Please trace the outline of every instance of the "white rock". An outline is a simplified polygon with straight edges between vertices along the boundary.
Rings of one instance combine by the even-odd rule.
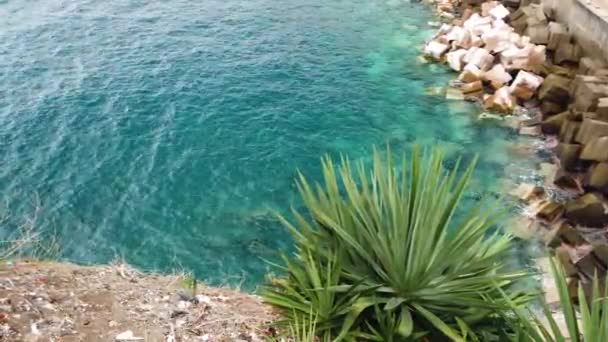
[[[474,35],[480,35],[487,31],[492,29],[492,18],[488,17],[483,17],[478,14],[479,13],[475,13],[463,23],[463,27],[470,30]]]
[[[211,304],[211,298],[205,295],[196,295],[195,297],[198,302],[200,303]]]
[[[512,44],[509,48],[504,50],[500,52],[500,60],[504,67],[508,70],[513,70],[520,69],[526,66],[528,61],[528,56],[530,52],[531,47],[519,48]]]
[[[504,68],[501,64],[496,64],[488,71],[483,74],[483,79],[490,82],[495,89],[501,88],[505,84],[509,83],[512,79],[512,77]]]
[[[440,43],[434,40],[425,45],[424,54],[428,55],[437,60],[440,60],[441,58],[449,48],[450,46],[446,44]]]
[[[466,54],[467,54],[467,50],[462,49],[458,49],[447,54],[447,60],[449,65],[453,70],[457,71],[461,71],[463,67],[463,59]]]
[[[500,53],[500,61],[507,70],[523,70],[532,71],[536,70],[544,63],[546,58],[545,51],[546,47],[544,46],[531,44],[527,43],[523,48],[518,48],[517,46],[513,45]]]
[[[465,65],[465,66],[463,70],[472,72],[475,75],[480,78],[481,78],[482,74],[482,71],[474,64],[468,63],[470,64]]]
[[[546,59],[546,46],[542,45],[536,45],[529,51],[528,62],[528,70],[538,70],[538,69],[541,65],[545,63]]]
[[[498,20],[494,20],[492,23],[493,28],[497,29],[501,29],[513,31],[515,30],[503,20],[501,19],[496,19]]]
[[[440,36],[443,36],[449,33],[454,27],[454,26],[447,24],[442,24],[433,37],[434,38],[436,38]]]
[[[490,15],[490,11],[499,5],[500,4],[496,1],[489,1],[481,4],[481,13],[483,17],[486,17]]]
[[[458,26],[454,26],[450,31],[445,34],[446,39],[449,41],[455,41],[459,40],[460,36],[461,36],[464,30],[464,29]]]
[[[31,329],[31,333],[34,335],[41,335],[41,334],[37,327],[36,323],[32,323],[30,327]]]
[[[533,97],[535,93],[542,83],[543,82],[543,78],[537,75],[524,71],[519,71],[515,79],[509,88],[509,92],[513,95],[524,100],[528,100]]]
[[[488,109],[497,111],[505,113],[510,113],[513,109],[515,105],[515,100],[511,94],[510,94],[508,86],[505,86],[499,89],[484,102],[484,106]]]
[[[476,65],[468,63],[463,69],[463,72],[460,74],[458,79],[462,82],[467,83],[473,82],[481,79],[482,73],[482,72]]]
[[[481,48],[473,46],[467,50],[467,54],[463,57],[463,61],[467,63],[470,63],[471,60],[476,51],[480,49]]]
[[[471,39],[471,46],[476,47],[481,47],[483,46],[483,42],[480,36],[479,36],[472,34]]]
[[[500,28],[496,28],[491,30],[484,33],[481,38],[485,45],[485,50],[491,51],[498,52],[503,50],[510,45],[510,33],[511,33],[508,29]]]
[[[473,45],[472,33],[467,29],[461,29],[459,32],[459,36],[456,38],[455,43],[456,46],[461,48],[468,49],[472,47]]]
[[[188,309],[192,304],[191,302],[187,301],[180,301],[178,304],[178,308],[182,310]]]
[[[130,330],[128,330],[116,335],[115,339],[118,341],[133,341],[144,340],[144,338],[142,337],[138,337],[134,336],[132,331]]]
[[[471,55],[467,53],[468,60],[465,60],[469,63],[475,64],[479,69],[483,71],[488,70],[492,67],[494,61],[494,57],[486,50],[482,48],[478,48]]]
[[[505,18],[510,14],[509,10],[502,5],[503,4],[499,4],[493,8],[489,11],[490,16],[491,16],[495,19],[499,19],[501,20]]]

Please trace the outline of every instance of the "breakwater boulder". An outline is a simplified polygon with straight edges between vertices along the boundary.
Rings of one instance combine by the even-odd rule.
[[[458,92],[468,99],[477,99],[487,111],[515,117],[513,126],[520,134],[553,136],[556,165],[547,177],[547,181],[551,186],[568,194],[560,199],[556,199],[532,184],[522,185],[512,194],[528,206],[528,214],[540,223],[528,225],[551,248],[556,250],[573,280],[586,282],[594,272],[604,273],[608,271],[608,63],[585,54],[567,25],[556,21],[551,7],[524,0],[483,1],[477,0],[438,0],[436,8],[441,18],[449,18],[427,44],[424,50],[427,58],[449,65],[458,75],[458,82],[453,82],[454,90],[448,89],[448,93]]]

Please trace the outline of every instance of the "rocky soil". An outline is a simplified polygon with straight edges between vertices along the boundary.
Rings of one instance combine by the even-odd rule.
[[[276,319],[276,314],[257,297],[229,289],[206,287],[202,285],[194,287],[187,277],[176,275],[143,274],[123,264],[88,267],[62,263],[14,261],[10,262],[3,261],[0,265],[0,341],[162,341],[166,342],[189,341],[263,341],[275,333],[268,323]]]

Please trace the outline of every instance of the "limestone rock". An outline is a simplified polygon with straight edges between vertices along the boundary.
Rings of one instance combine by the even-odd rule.
[[[447,53],[447,60],[450,67],[455,71],[461,71],[463,67],[463,60],[465,54],[466,56],[467,52],[468,51],[463,49],[459,49],[454,51]]]
[[[450,42],[458,40],[463,33],[464,29],[462,27],[458,26],[454,26],[446,33],[445,34],[445,38]]]
[[[533,184],[525,183],[521,183],[516,189],[512,190],[509,194],[522,200],[525,202],[529,202],[533,200],[537,200],[542,198],[545,194],[544,188]]]
[[[483,17],[478,14],[479,13],[475,13],[463,23],[463,27],[470,30],[473,34],[479,36],[483,34],[483,33],[492,29],[492,18],[488,17]]]
[[[470,30],[466,29],[462,29],[458,34],[454,42],[456,46],[465,49],[469,49],[474,46],[477,45],[476,41],[478,41],[477,35],[475,39],[474,39],[473,35]]]
[[[462,93],[466,96],[481,96],[483,88],[481,81],[473,81],[475,82],[466,83],[462,85],[461,89]]]
[[[574,200],[567,202],[565,206],[565,212],[564,217],[578,224],[589,227],[602,227],[608,223],[608,209],[604,200],[601,195],[594,193],[588,193]]]
[[[590,160],[602,162],[604,161],[608,161],[608,137],[604,136],[592,140],[584,146],[580,154],[580,159],[585,160]]]
[[[496,27],[484,33],[481,37],[482,40],[485,45],[484,48],[489,51],[494,52],[499,52],[503,51],[508,48],[512,45],[511,38],[512,32],[512,28],[506,25],[500,27]]]
[[[515,79],[509,88],[512,95],[520,99],[524,100],[528,100],[532,98],[535,94],[536,90],[540,87],[543,81],[543,78],[539,76],[533,74],[522,70],[517,75]]]
[[[492,66],[494,61],[494,57],[486,50],[482,48],[476,48],[468,57],[467,62],[476,65],[480,70],[484,71],[489,70]]]
[[[569,101],[570,79],[565,77],[554,74],[549,74],[544,80],[539,90],[539,100],[547,100],[556,103],[566,103]]]
[[[601,121],[592,119],[584,119],[577,135],[575,141],[579,143],[585,144],[599,137],[608,136],[608,122]]]
[[[583,184],[588,187],[595,188],[595,189],[604,190],[608,189],[608,162],[603,162],[595,165],[590,168],[585,176]]]
[[[487,97],[484,101],[484,107],[486,110],[501,113],[511,113],[516,104],[516,100],[510,93],[508,86],[504,86],[497,90],[494,94]]]
[[[486,1],[488,2],[483,2],[481,5],[481,16],[486,17],[487,17],[490,15],[490,11],[499,5],[499,2],[497,1]]]
[[[434,40],[427,44],[424,50],[424,53],[429,56],[436,60],[441,60],[444,54],[448,51],[449,47],[449,45],[448,44],[444,44]]]
[[[494,89],[498,89],[512,80],[512,76],[507,72],[501,64],[496,64],[488,71],[483,74],[483,80],[488,81]]]
[[[480,80],[480,75],[473,72],[469,70],[465,70],[459,75],[458,80],[464,83],[469,83],[474,82]]]
[[[541,128],[544,134],[558,134],[564,121],[567,119],[570,112],[566,111],[549,117],[545,119],[545,120],[541,122]]]
[[[581,152],[581,145],[576,144],[572,144],[560,143],[557,150],[557,154],[559,158],[561,167],[567,170],[574,170],[576,167],[579,155]]]

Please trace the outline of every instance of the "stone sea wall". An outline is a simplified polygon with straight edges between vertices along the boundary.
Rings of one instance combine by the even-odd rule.
[[[485,1],[481,0],[437,0],[432,3],[443,23],[424,49],[425,58],[446,64],[459,75],[447,91],[447,98],[476,101],[488,112],[509,117],[510,126],[521,134],[539,136],[554,153],[554,163],[545,163],[541,168],[546,177],[545,184],[520,184],[510,192],[526,205],[526,217],[518,222],[518,229],[531,233],[556,251],[574,285],[580,281],[586,285],[597,269],[602,277],[608,269],[608,199],[608,65],[603,58],[608,50],[608,30],[603,29],[590,36],[584,32],[598,29],[595,25],[604,25],[583,15],[575,18],[577,11],[589,10],[589,6],[574,0],[545,0],[535,3],[528,0]],[[589,44],[590,39],[604,45],[602,50]],[[563,9],[565,3],[578,3]]]
[[[590,56],[603,58],[608,60],[608,6],[603,6],[600,0],[542,0],[543,7],[552,12],[555,18],[560,22],[567,23],[569,30],[577,41]]]

